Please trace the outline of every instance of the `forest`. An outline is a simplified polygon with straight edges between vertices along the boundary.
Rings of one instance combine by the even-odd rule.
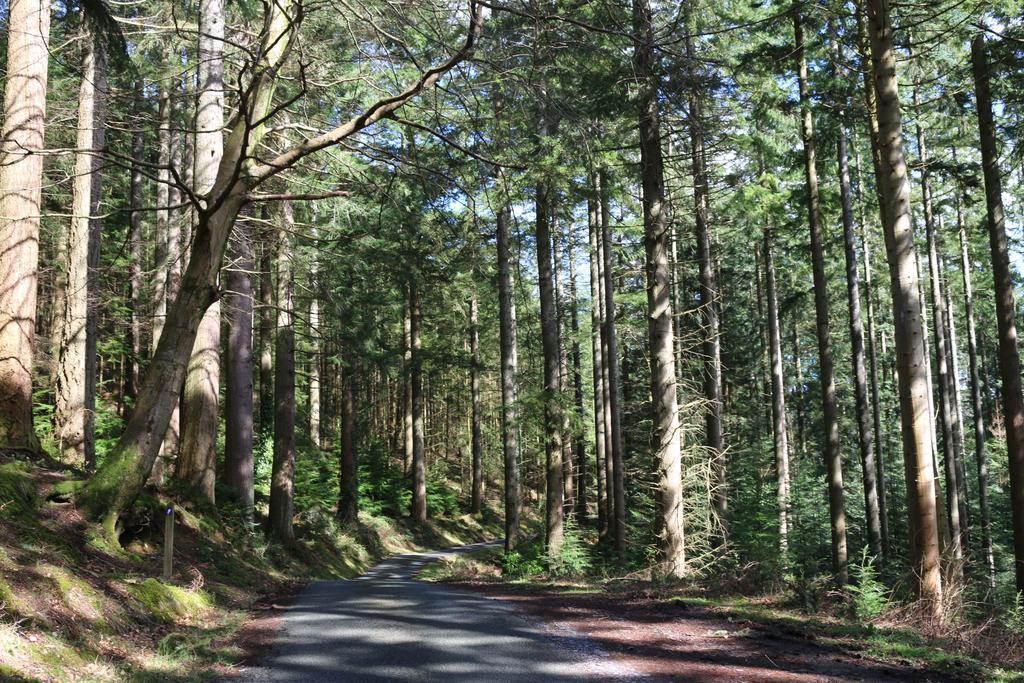
[[[1024,674],[1024,389],[1017,330],[1024,266],[1024,4],[1019,0],[350,0],[10,0],[0,4],[5,59],[0,147],[0,678],[16,681],[361,680],[776,680],[1015,680]],[[476,655],[440,622],[476,624],[478,633],[511,628],[480,595],[581,633],[622,669],[591,669],[540,636],[503,658]],[[442,616],[406,650],[365,644],[383,637],[369,626],[396,610],[396,584]],[[296,613],[330,605],[363,619],[357,667],[353,636],[301,631]],[[260,619],[271,613],[290,625],[267,661]],[[378,561],[402,581],[376,585]]]

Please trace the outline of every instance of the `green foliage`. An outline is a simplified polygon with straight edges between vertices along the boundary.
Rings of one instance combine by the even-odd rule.
[[[427,511],[429,517],[450,517],[456,515],[460,512],[459,493],[449,480],[436,466],[430,470],[427,477]]]
[[[1018,592],[1010,605],[1006,610],[1002,617],[1003,625],[1011,632],[1019,636],[1024,636],[1024,594]]]
[[[503,576],[514,579],[527,578],[544,573],[545,565],[542,558],[536,554],[534,546],[528,545],[522,551],[516,550],[501,555],[498,559],[498,563],[502,571]]]
[[[571,519],[566,525],[563,544],[560,555],[555,558],[549,558],[548,566],[553,575],[560,576],[575,576],[585,574],[591,569],[593,562],[590,546],[579,529]]]
[[[359,484],[359,504],[361,509],[372,515],[388,515],[397,517],[410,507],[411,491],[402,472],[401,467],[378,441],[367,441],[358,454]]]
[[[869,555],[869,549],[865,547],[859,563],[851,563],[850,568],[853,582],[845,588],[850,600],[850,608],[854,617],[864,622],[878,617],[889,606],[889,589],[879,579],[874,558]]]

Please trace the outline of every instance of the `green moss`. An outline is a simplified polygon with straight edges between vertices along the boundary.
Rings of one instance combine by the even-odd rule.
[[[149,578],[130,589],[133,595],[140,600],[150,614],[161,621],[172,622],[182,619],[193,619],[201,616],[212,607],[212,601],[206,593],[200,590],[188,590],[161,582],[155,579]]]
[[[0,465],[0,518],[20,519],[29,518],[34,518],[38,507],[38,502],[34,483],[27,468],[20,463],[13,462]]]

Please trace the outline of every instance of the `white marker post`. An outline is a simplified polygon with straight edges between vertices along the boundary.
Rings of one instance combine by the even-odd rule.
[[[165,514],[164,545],[163,578],[164,581],[170,581],[172,574],[173,543],[174,541],[174,509],[173,504],[169,504],[166,509]]]

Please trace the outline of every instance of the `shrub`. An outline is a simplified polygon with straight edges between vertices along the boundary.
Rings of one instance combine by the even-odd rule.
[[[845,588],[850,600],[850,606],[853,616],[860,620],[869,620],[877,617],[889,606],[889,589],[879,580],[874,558],[869,555],[868,549],[864,548],[860,563],[851,564],[851,573],[855,582]]]

